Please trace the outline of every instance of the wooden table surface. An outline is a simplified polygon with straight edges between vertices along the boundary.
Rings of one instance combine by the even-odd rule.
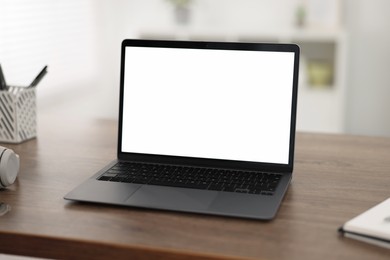
[[[171,259],[333,259],[390,259],[390,250],[385,249],[339,236],[337,230],[344,222],[382,201],[390,196],[390,139],[383,138],[297,133],[295,166],[292,183],[275,219],[267,222],[241,219],[91,204],[74,203],[62,199],[65,194],[116,157],[117,122],[108,120],[76,119],[70,116],[59,117],[41,116],[38,122],[38,138],[17,145],[3,144],[11,148],[21,156],[21,171],[15,184],[6,189],[0,191],[0,201],[11,206],[11,211],[0,217],[0,253],[24,255],[53,258],[114,259],[158,259],[164,257]]]

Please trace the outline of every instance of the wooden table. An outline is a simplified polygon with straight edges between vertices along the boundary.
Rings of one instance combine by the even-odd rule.
[[[295,168],[292,183],[275,220],[268,222],[151,210],[69,202],[62,199],[65,194],[93,174],[116,156],[116,122],[108,120],[76,119],[69,115],[63,117],[39,116],[38,138],[18,145],[7,145],[21,155],[21,171],[17,182],[7,189],[0,191],[0,202],[7,203],[12,207],[11,211],[0,217],[0,253],[53,258],[112,259],[159,259],[164,257],[171,259],[361,259],[390,259],[389,250],[338,236],[337,228],[343,223],[390,196],[390,139],[382,138],[301,133],[297,134]]]

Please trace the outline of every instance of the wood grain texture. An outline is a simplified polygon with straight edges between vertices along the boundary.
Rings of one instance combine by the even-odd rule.
[[[7,145],[21,155],[21,171],[16,184],[0,192],[0,202],[11,204],[12,210],[0,218],[0,253],[56,258],[111,259],[157,259],[161,258],[176,259],[338,259],[389,259],[390,251],[339,236],[337,230],[344,222],[382,201],[390,196],[390,139],[369,137],[299,133],[296,142],[295,166],[292,183],[275,220],[266,222],[250,220],[101,205],[76,203],[63,200],[64,195],[116,157],[117,127],[115,121],[64,117],[40,116],[38,123],[38,138],[18,145]]]

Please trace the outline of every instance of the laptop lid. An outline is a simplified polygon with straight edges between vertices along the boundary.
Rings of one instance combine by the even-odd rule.
[[[159,41],[147,40],[124,40],[122,44],[118,148],[118,159],[126,160],[245,169],[260,169],[282,172],[292,172],[293,168],[299,55],[298,45],[288,44],[236,43],[218,42]]]

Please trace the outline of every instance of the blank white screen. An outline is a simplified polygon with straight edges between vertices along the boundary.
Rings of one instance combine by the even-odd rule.
[[[290,128],[294,59],[294,52],[284,52],[180,49],[141,47],[126,47],[124,79],[123,108],[122,151],[139,153],[248,161],[287,164],[289,155]]]

